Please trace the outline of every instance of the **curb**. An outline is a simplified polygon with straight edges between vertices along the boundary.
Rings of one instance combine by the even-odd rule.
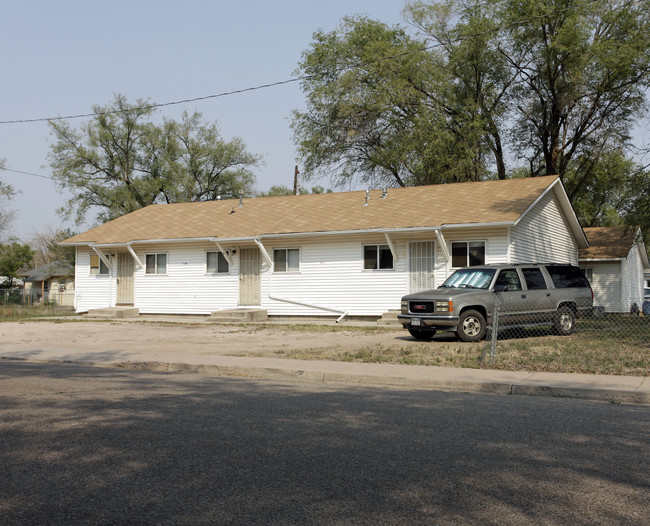
[[[500,395],[536,396],[600,401],[623,404],[650,405],[650,393],[611,389],[539,385],[528,385],[488,381],[470,381],[412,378],[405,377],[339,373],[265,367],[221,365],[200,365],[170,362],[96,362],[76,360],[34,360],[26,358],[0,356],[0,360],[65,365],[73,365],[140,371],[161,372],[194,373],[222,377],[231,377],[353,385],[367,387],[427,390],[450,392],[480,393]]]

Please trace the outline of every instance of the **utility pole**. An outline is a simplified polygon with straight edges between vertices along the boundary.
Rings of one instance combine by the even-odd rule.
[[[293,195],[297,195],[298,191],[298,176],[300,172],[299,173],[298,165],[295,165],[294,174],[294,178]]]

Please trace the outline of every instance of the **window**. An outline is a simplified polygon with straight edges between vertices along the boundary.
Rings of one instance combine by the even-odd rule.
[[[524,268],[522,270],[527,286],[528,290],[542,290],[547,288],[545,280],[541,270],[537,268]]]
[[[504,286],[506,291],[521,291],[522,287],[521,282],[516,269],[503,269],[499,274],[495,283],[495,288],[499,286]]]
[[[167,254],[163,253],[158,253],[156,254],[146,254],[146,274],[166,274],[167,270]]]
[[[225,256],[222,252],[213,252],[206,252],[206,269],[207,273],[229,273],[229,264]]]
[[[455,272],[442,284],[440,288],[465,288],[488,289],[496,271],[493,269],[462,269]]]
[[[274,249],[273,254],[274,272],[295,272],[299,271],[299,249],[295,248],[289,249]]]
[[[109,270],[107,266],[101,258],[96,254],[90,254],[90,275],[109,275]],[[110,256],[108,254],[106,258],[110,260]]]
[[[547,269],[556,288],[572,288],[589,287],[589,283],[586,278],[583,270],[570,265],[548,265]]]
[[[485,242],[481,241],[471,241],[467,242],[452,242],[452,267],[455,268],[483,265],[485,264]]]
[[[593,268],[585,268],[587,269],[583,269],[585,276],[590,284],[593,284]]]
[[[364,270],[393,270],[393,256],[388,245],[364,245]]]

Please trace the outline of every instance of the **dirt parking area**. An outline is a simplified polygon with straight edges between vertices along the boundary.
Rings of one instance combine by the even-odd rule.
[[[375,326],[364,327],[326,326],[311,325],[307,326],[288,325],[184,323],[170,323],[134,321],[85,321],[37,321],[0,323],[0,356],[18,352],[35,357],[40,353],[56,350],[91,356],[97,353],[111,353],[118,355],[136,352],[140,354],[152,353],[173,355],[179,353],[246,356],[285,357],[299,357],[303,353],[313,356],[320,354],[326,359],[331,353],[358,352],[365,349],[398,348],[423,345],[409,337],[407,332],[398,327],[383,328]]]

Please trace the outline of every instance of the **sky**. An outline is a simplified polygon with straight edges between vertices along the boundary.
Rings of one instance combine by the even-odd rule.
[[[303,51],[309,47],[315,30],[334,31],[344,16],[359,14],[391,24],[403,23],[401,0],[289,0],[274,2],[258,0],[234,1],[114,0],[110,2],[30,0],[3,3],[0,20],[0,121],[35,119],[90,113],[93,105],[108,105],[119,92],[133,104],[138,98],[162,103],[207,96],[292,79]],[[155,115],[179,120],[183,111],[201,111],[205,120],[218,123],[223,139],[242,138],[249,152],[263,155],[265,165],[256,171],[258,192],[277,184],[292,187],[296,154],[290,127],[291,110],[304,108],[304,97],[297,82],[270,88],[162,108]],[[0,157],[10,171],[0,171],[0,180],[20,192],[8,205],[17,213],[9,233],[28,243],[37,234],[69,227],[81,232],[91,226],[95,217],[89,216],[86,225],[76,226],[56,213],[70,195],[58,191],[50,177],[47,155],[54,141],[46,122],[0,124]],[[88,119],[76,119],[67,122],[77,128]],[[326,181],[314,183],[328,186]]]

